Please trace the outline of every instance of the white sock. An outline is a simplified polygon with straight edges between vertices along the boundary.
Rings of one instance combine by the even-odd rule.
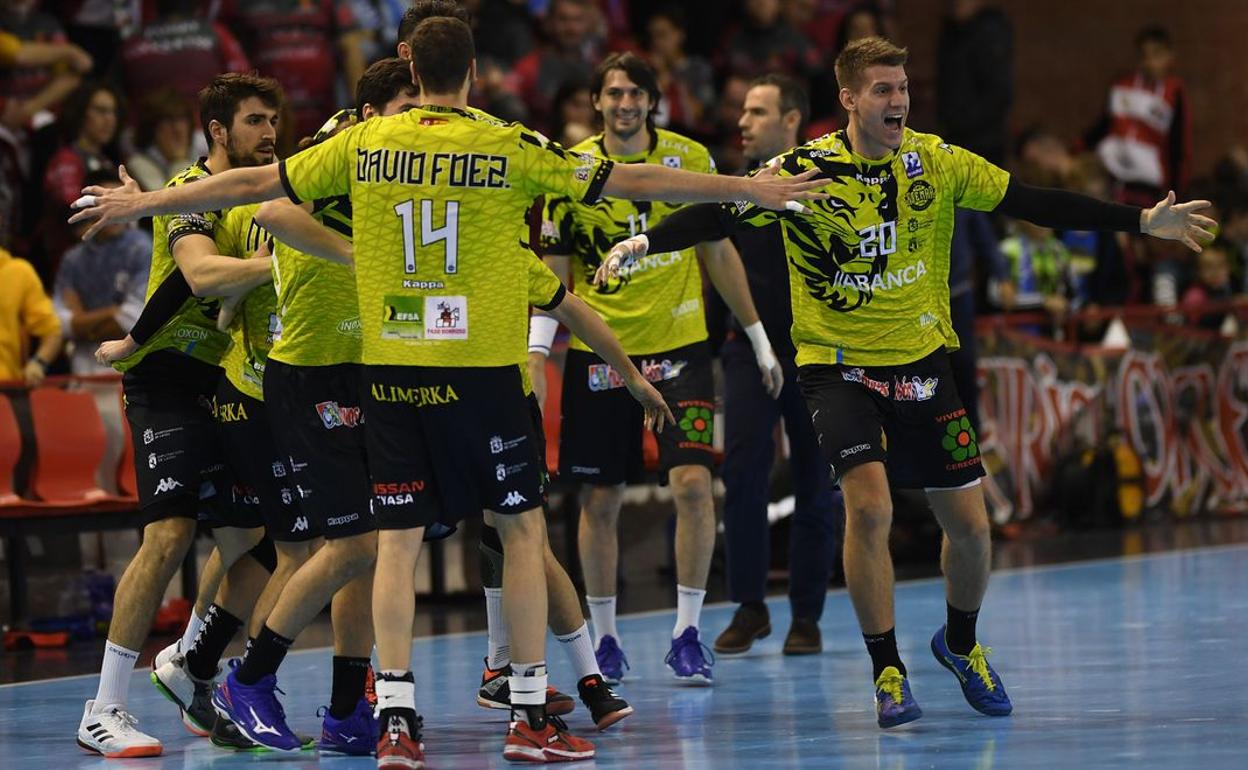
[[[599,669],[587,624],[583,623],[581,627],[566,635],[555,634],[555,638],[565,651],[574,670],[578,681],[590,675],[600,675]]]
[[[414,683],[411,679],[412,675],[410,672],[395,670],[385,670],[380,672],[375,682],[375,689],[378,700],[375,714],[379,714],[386,709],[409,709],[415,712],[414,693]]]
[[[180,642],[180,651],[184,653],[190,650],[194,642],[205,622],[205,620],[192,611],[186,629],[185,629]]]
[[[620,639],[618,630],[616,626],[616,608],[617,600],[615,596],[603,597],[586,596],[594,631],[595,645],[605,636],[612,636],[618,643]]]
[[[706,592],[705,590],[678,585],[677,598],[678,602],[676,623],[672,635],[673,639],[677,638],[686,629],[691,626],[695,628],[699,626],[700,615]]]
[[[129,687],[132,675],[140,652],[127,649],[108,641],[106,644],[98,688],[94,703],[94,713],[102,713],[106,707],[115,705],[123,707],[127,704]]]
[[[502,669],[510,663],[510,651],[508,629],[503,615],[502,604],[502,589],[485,587],[484,591],[486,599],[488,638],[488,655],[487,666],[492,670]]]
[[[547,670],[545,661],[540,661],[533,663],[515,663],[512,668],[513,672],[509,677],[509,684],[511,699],[512,707],[533,706],[543,706],[546,702],[546,692],[548,684]]]

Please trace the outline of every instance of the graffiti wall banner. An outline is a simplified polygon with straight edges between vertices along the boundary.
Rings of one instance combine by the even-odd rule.
[[[1172,326],[1142,324],[1129,327],[1131,348],[1123,350],[1060,344],[1019,332],[981,329],[977,336],[980,386],[981,442],[986,467],[992,472],[987,491],[991,505],[1012,507],[1015,518],[1025,518],[1043,509],[1054,497],[1054,470],[1063,457],[1120,441],[1136,453],[1141,467],[1145,509],[1183,516],[1207,510],[1219,512],[1248,512],[1248,339],[1229,339]]]

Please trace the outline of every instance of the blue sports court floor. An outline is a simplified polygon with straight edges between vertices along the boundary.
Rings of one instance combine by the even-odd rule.
[[[774,635],[743,658],[720,659],[713,689],[682,688],[669,681],[662,664],[674,615],[658,612],[622,620],[621,631],[634,676],[620,688],[638,712],[606,734],[591,736],[583,709],[568,716],[573,729],[597,740],[599,758],[577,766],[604,768],[975,768],[1180,768],[1248,766],[1248,545],[1235,545],[995,573],[979,627],[1016,705],[1013,717],[994,719],[977,715],[964,703],[952,675],[940,668],[927,649],[928,638],[944,617],[941,583],[931,580],[903,584],[897,589],[898,635],[924,719],[887,733],[874,726],[868,662],[845,592],[831,593],[824,619],[825,653],[818,657],[785,658],[778,650],[789,620],[785,601],[772,601]],[[107,760],[82,754],[73,741],[83,702],[95,690],[92,676],[0,687],[0,768],[190,769],[194,768],[368,768],[372,759],[289,755],[233,755],[185,734],[169,704],[151,688],[145,671],[136,672],[130,705],[143,727],[165,741],[165,756],[155,759]],[[481,633],[419,640],[415,646],[419,705],[425,716],[427,757],[435,770],[509,766],[499,755],[504,726],[497,713],[481,710],[473,701],[484,643]],[[315,710],[327,698],[329,661],[324,650],[291,653],[280,677],[292,727],[319,733]],[[703,618],[709,635],[725,626],[732,608],[709,607]],[[564,660],[552,656],[552,682],[572,686]]]

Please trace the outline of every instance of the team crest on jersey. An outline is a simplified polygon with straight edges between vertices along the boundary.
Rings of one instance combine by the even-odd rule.
[[[903,164],[907,178],[911,179],[923,175],[924,171],[921,158],[918,152],[907,152],[902,155]]]
[[[677,169],[682,168],[682,161],[680,156],[672,155],[668,155],[662,157],[662,164],[667,167]]]
[[[934,201],[936,197],[936,193],[935,189],[931,184],[924,180],[918,180],[911,185],[905,196],[905,201],[911,209],[918,211],[926,210]]]

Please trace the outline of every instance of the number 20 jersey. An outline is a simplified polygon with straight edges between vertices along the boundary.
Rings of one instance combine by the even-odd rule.
[[[362,359],[365,364],[421,366],[490,367],[522,364],[527,356],[528,280],[529,259],[527,211],[538,194],[554,194],[588,202],[597,200],[612,166],[610,161],[569,152],[519,124],[505,124],[453,108],[423,106],[395,116],[370,119],[283,161],[279,169],[288,194],[295,202],[349,194],[353,212],[353,242],[362,336]]]
[[[795,175],[816,167],[829,185],[818,190],[830,194],[828,200],[808,202],[808,213],[769,211],[747,203],[724,204],[739,222],[761,226],[780,219],[788,263],[794,322],[792,333],[798,364],[900,365],[917,361],[938,348],[955,349],[960,345],[950,319],[948,276],[955,207],[989,211],[999,204],[1009,183],[1008,173],[969,151],[943,142],[938,136],[906,130],[900,148],[883,159],[871,160],[854,153],[843,131],[827,134],[779,157],[781,175]]]

